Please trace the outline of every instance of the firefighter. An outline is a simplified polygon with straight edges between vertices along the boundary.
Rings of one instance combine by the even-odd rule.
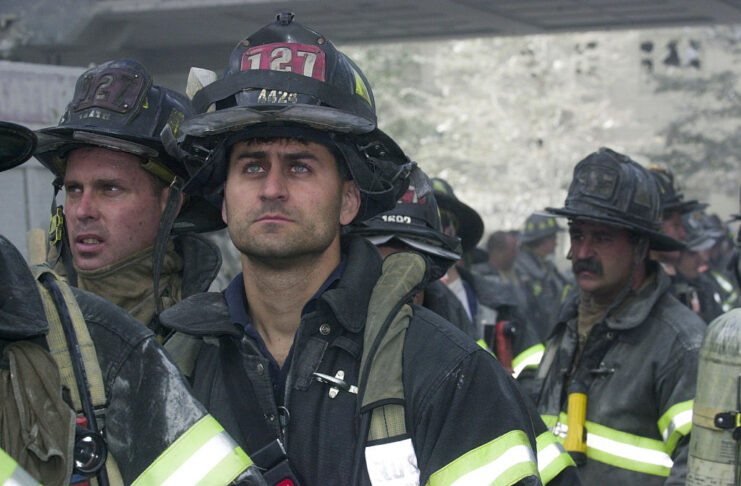
[[[151,332],[121,309],[101,298],[85,291],[69,287],[46,266],[35,267],[33,274],[15,247],[0,235],[0,476],[0,482],[12,475],[5,484],[28,484],[28,474],[47,485],[87,484],[93,476],[99,485],[144,484],[197,484],[227,485],[236,479],[243,485],[265,485],[249,458],[191,394],[186,383]],[[22,163],[31,155],[36,140],[32,131],[14,124],[0,121],[0,171]]]
[[[155,314],[187,296],[207,290],[221,267],[221,256],[216,246],[195,233],[222,228],[216,210],[198,197],[183,198],[180,188],[188,174],[183,164],[166,153],[159,136],[165,126],[176,132],[184,118],[193,112],[188,99],[177,92],[155,85],[149,72],[137,62],[127,58],[106,62],[89,69],[78,78],[73,97],[57,126],[38,130],[39,144],[35,155],[55,176],[55,190],[65,189],[64,209],[56,208],[52,217],[53,264],[61,254],[61,261],[57,268],[72,284],[110,300],[160,334]],[[159,230],[162,234],[159,245],[155,245]]]
[[[679,300],[708,323],[724,312],[722,290],[708,271],[708,258],[707,250],[713,246],[714,240],[702,223],[704,217],[702,211],[694,211],[682,215],[681,219],[685,237],[684,241],[685,247],[680,250],[680,256],[674,266],[676,273],[672,278],[671,291]]]
[[[192,77],[206,81],[192,99],[198,114],[183,124],[177,146],[183,157],[205,157],[205,166],[188,182],[187,191],[205,195],[221,209],[233,243],[241,253],[242,271],[223,292],[194,295],[164,312],[161,321],[181,332],[202,337],[202,346],[192,361],[193,391],[253,458],[271,484],[330,484],[450,484],[456,481],[501,484],[539,484],[534,433],[516,384],[489,353],[437,315],[410,302],[423,285],[427,268],[424,257],[403,251],[382,260],[374,246],[361,237],[340,238],[340,227],[391,209],[405,192],[414,166],[392,140],[377,128],[374,99],[368,82],[358,67],[322,35],[294,21],[292,13],[282,11],[275,21],[237,43],[223,76],[209,84],[203,71],[191,70]]]
[[[532,316],[531,320],[536,326],[539,338],[544,342],[547,338],[556,319],[561,305],[572,285],[561,273],[552,261],[557,241],[557,233],[564,230],[557,223],[555,217],[539,212],[534,212],[527,217],[522,231],[519,238],[519,251],[515,264],[515,270],[520,287],[526,295],[526,300],[530,304],[528,309]]]
[[[415,191],[411,188],[397,203],[394,209],[353,225],[348,232],[366,238],[376,246],[383,257],[402,251],[414,251],[424,255],[432,269],[429,276],[430,282],[415,297],[417,302],[453,323],[484,347],[497,351],[496,356],[508,370],[518,376],[526,366],[519,363],[527,361],[521,353],[531,348],[534,337],[520,320],[502,321],[506,319],[518,318],[516,304],[508,303],[505,297],[497,308],[498,322],[484,333],[484,339],[478,338],[478,333],[466,314],[459,300],[439,279],[460,257],[461,247],[459,239],[444,234],[434,193],[420,199],[415,196]],[[548,444],[559,453],[551,455],[541,454],[538,465],[544,484],[580,485],[575,466],[545,426],[535,410],[534,404],[528,399],[529,409],[537,435],[539,450]],[[505,327],[511,334],[503,335],[501,327]]]
[[[658,187],[648,171],[625,155],[603,148],[577,163],[564,207],[547,209],[550,213],[569,218],[572,267],[580,292],[566,303],[549,341],[537,377],[542,383],[537,405],[542,417],[577,460],[584,484],[618,485],[633,484],[649,485],[684,484],[697,372],[698,353],[705,326],[698,317],[674,298],[669,291],[669,279],[658,264],[648,259],[648,250],[675,251],[682,245],[661,230],[661,213]]]

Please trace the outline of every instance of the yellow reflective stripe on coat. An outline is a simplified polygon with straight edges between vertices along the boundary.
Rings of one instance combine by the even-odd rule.
[[[678,403],[669,408],[665,414],[659,419],[658,424],[660,433],[666,445],[666,449],[669,454],[672,454],[680,438],[689,434],[692,428],[693,408],[693,400],[689,400],[684,402]]]
[[[538,475],[536,460],[527,436],[523,431],[513,430],[481,446],[466,453],[441,469],[432,474],[427,484],[429,486],[460,486],[478,484],[509,486],[526,477]]]
[[[673,463],[663,441],[635,435],[601,425],[594,422],[586,421],[587,457],[591,459],[628,470],[665,477],[669,476]],[[568,429],[566,423],[567,415],[562,412],[557,421],[555,416],[541,415],[543,421],[550,427],[552,432],[562,441],[566,436]]]
[[[536,438],[537,450],[537,459],[538,467],[542,483],[546,485],[562,471],[567,467],[576,466],[573,460],[563,447],[556,436],[549,431],[545,431]]]
[[[29,473],[19,466],[15,460],[3,450],[0,448],[0,486],[40,486],[39,481],[35,480]]]
[[[546,347],[542,344],[537,344],[527,349],[513,358],[512,365],[514,371],[513,375],[516,379],[522,371],[529,368],[537,368],[543,356]]]
[[[206,415],[185,432],[156,459],[132,484],[136,486],[153,485],[228,485],[243,471],[253,464],[248,456],[224,430],[222,426],[210,415]]]

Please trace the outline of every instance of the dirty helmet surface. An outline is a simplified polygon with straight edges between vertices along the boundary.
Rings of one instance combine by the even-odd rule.
[[[34,132],[23,126],[8,122],[0,121],[0,172],[13,168],[21,164],[30,158],[35,149],[37,141]]]
[[[69,152],[79,147],[92,146],[133,154],[141,159],[141,167],[167,185],[179,180],[181,184],[190,175],[183,163],[167,153],[160,139],[160,134],[166,126],[172,133],[178,133],[183,120],[193,112],[188,98],[178,92],[153,84],[152,76],[144,66],[132,59],[120,59],[105,62],[86,71],[77,80],[74,95],[57,126],[42,129],[36,132],[39,141],[34,155],[57,177],[56,184],[61,185]],[[205,201],[191,198],[186,200],[173,226],[174,232],[211,231],[224,226],[219,213],[214,211]]]
[[[625,228],[648,237],[650,249],[661,251],[673,251],[685,247],[682,243],[662,232],[662,212],[658,187],[655,180],[646,169],[628,157],[607,148],[601,148],[596,152],[592,153],[575,166],[572,180],[563,208],[546,208],[547,212],[572,219],[585,220]]]
[[[662,213],[677,211],[683,214],[706,208],[707,204],[701,203],[696,200],[684,200],[684,196],[679,187],[671,170],[658,166],[650,166],[648,169],[650,174],[655,178],[659,188]]]
[[[168,146],[180,153],[182,158],[200,159],[204,164],[191,164],[197,169],[186,187],[186,192],[201,195],[217,206],[221,206],[230,148],[236,143],[256,138],[291,138],[316,142],[325,145],[346,164],[361,193],[361,207],[355,221],[362,220],[392,208],[407,188],[409,174],[414,166],[394,141],[377,128],[374,99],[369,83],[358,67],[321,34],[294,21],[291,13],[283,12],[271,23],[239,42],[231,53],[228,66],[221,78],[207,82],[192,95],[196,114],[182,123],[180,136],[173,137]]]
[[[538,212],[535,212],[527,217],[519,241],[523,243],[527,243],[534,242],[555,234],[560,231],[564,231],[562,227],[558,225],[555,217],[550,215]]]
[[[484,224],[482,219],[476,210],[464,203],[458,199],[449,183],[445,180],[440,178],[432,178],[432,184],[438,205],[443,214],[443,220],[451,219],[450,223],[455,224],[457,235],[461,240],[463,252],[472,252],[484,234]]]
[[[445,234],[442,230],[440,215],[434,193],[430,192],[424,195],[418,195],[414,188],[410,187],[397,203],[394,209],[375,216],[370,219],[348,227],[348,233],[359,236],[364,237],[376,245],[382,245],[396,240],[424,254],[432,263],[430,267],[430,280],[436,280],[442,277],[451,265],[460,259],[462,252],[461,244],[459,239]]]

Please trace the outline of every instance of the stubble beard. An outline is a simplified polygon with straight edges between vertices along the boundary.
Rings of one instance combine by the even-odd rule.
[[[314,221],[303,221],[297,220],[284,226],[283,224],[265,224],[258,228],[257,224],[243,224],[229,225],[228,230],[233,244],[248,260],[275,268],[283,268],[292,266],[300,262],[310,261],[323,255],[339,235],[339,208],[332,207],[332,216]],[[229,220],[234,221],[230,216]]]

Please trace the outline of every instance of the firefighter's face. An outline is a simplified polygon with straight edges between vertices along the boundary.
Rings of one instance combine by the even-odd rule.
[[[131,154],[98,147],[83,147],[71,151],[68,157],[64,179],[65,193],[65,213],[69,242],[75,265],[82,270],[95,270],[122,260],[154,244],[161,216],[167,201],[169,189],[157,183],[150,174],[141,167],[139,158]]]
[[[359,210],[360,194],[354,182],[342,180],[334,156],[327,147],[317,143],[278,138],[240,142],[232,147],[226,184],[222,214],[233,242],[243,255],[251,258],[279,260],[322,254],[334,245],[338,250],[340,226],[350,223]]]
[[[576,220],[571,223],[569,231],[571,240],[572,266],[575,277],[582,291],[590,293],[597,302],[606,304],[612,302],[633,277],[634,270],[637,266],[637,259],[642,260],[639,248],[631,240],[629,231],[622,228]]]

